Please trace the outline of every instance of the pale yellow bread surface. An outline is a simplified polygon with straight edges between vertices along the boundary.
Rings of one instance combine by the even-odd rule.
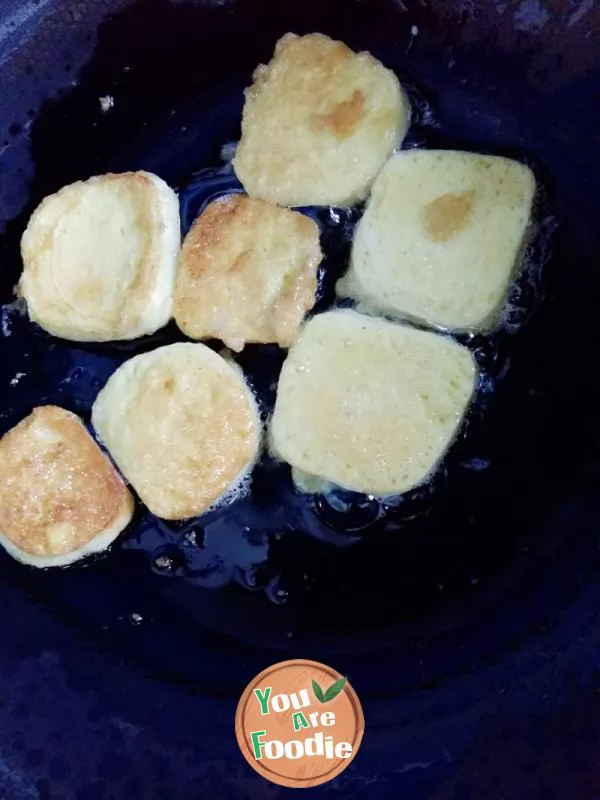
[[[404,314],[447,328],[467,330],[485,330],[496,326],[511,280],[515,277],[530,218],[535,190],[535,180],[529,168],[511,159],[453,151],[424,151],[414,150],[395,154],[380,173],[375,183],[364,215],[356,230],[349,272],[337,285],[339,296],[352,297],[379,311]]]
[[[303,473],[348,489],[377,496],[396,495],[411,489],[426,479],[442,457],[455,435],[475,387],[476,367],[470,352],[446,337],[363,315],[351,310],[338,310],[313,317],[306,325],[283,365],[270,433],[273,452]]]
[[[130,522],[134,507],[133,498],[109,460],[74,414],[56,406],[43,406],[36,409],[0,439],[0,544],[16,559],[37,567],[63,566],[90,554],[105,550]]]
[[[93,405],[92,419],[95,429],[120,469],[151,512],[166,519],[185,519],[202,513],[239,481],[255,463],[260,443],[260,423],[254,398],[241,373],[236,367],[201,343],[175,343],[135,357],[126,362],[112,375]]]
[[[366,197],[369,187],[388,157],[404,138],[410,121],[410,108],[406,97],[394,73],[368,53],[355,53],[343,43],[317,33],[299,37],[289,32],[278,41],[270,64],[259,66],[254,75],[254,83],[246,90],[241,139],[233,163],[237,175],[249,195],[281,205],[349,205]]]
[[[24,270],[19,285],[19,294],[26,299],[30,319],[52,334],[66,339],[82,341],[103,341],[131,339],[154,332],[165,325],[171,317],[176,265],[180,242],[179,206],[175,192],[157,176],[143,171],[103,175],[69,185],[43,200],[31,217],[21,243]]]
[[[247,342],[278,344],[282,347],[289,347],[297,337],[299,328],[305,313],[314,306],[317,286],[317,270],[322,258],[319,242],[319,229],[315,222],[303,214],[242,195],[236,195],[210,204],[197,219],[185,239],[178,264],[174,310],[175,319],[181,330],[193,339],[219,338],[233,350],[240,351]]]

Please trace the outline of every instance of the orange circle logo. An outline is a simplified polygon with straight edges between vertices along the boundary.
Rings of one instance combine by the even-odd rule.
[[[267,669],[254,678],[245,690],[237,708],[235,726],[237,740],[245,758],[258,773],[272,782],[287,787],[313,787],[333,779],[347,767],[356,754],[362,739],[365,725],[361,704],[355,692],[345,678],[331,668],[318,662],[300,659],[281,662]]]

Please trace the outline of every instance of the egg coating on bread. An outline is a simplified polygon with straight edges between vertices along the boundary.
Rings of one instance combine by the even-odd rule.
[[[319,229],[315,222],[303,214],[242,195],[235,195],[211,203],[197,219],[184,240],[178,266],[174,310],[175,319],[181,330],[193,339],[219,338],[231,349],[238,351],[247,343],[271,343],[288,348],[295,340],[305,313],[314,306],[317,287],[317,270],[322,258],[319,242]]]
[[[16,559],[36,567],[63,566],[90,554],[105,550],[129,523],[133,513],[133,498],[108,458],[100,449],[77,416],[66,410],[55,406],[41,406],[0,438],[0,544]]]
[[[30,319],[55,336],[76,341],[103,341],[132,339],[154,332],[165,325],[171,318],[176,264],[180,243],[179,205],[175,192],[157,176],[146,172],[99,175],[70,185],[43,200],[31,217],[20,244],[24,267],[18,290],[26,301]]]
[[[97,397],[92,410],[93,425],[119,468],[151,512],[164,519],[185,519],[201,514],[233,487],[248,473],[257,458],[260,442],[260,421],[254,397],[239,369],[203,344],[197,343],[176,343],[134,357],[117,369]]]
[[[245,92],[241,139],[232,164],[248,195],[282,205],[350,205],[365,198],[373,180],[393,150],[401,144],[409,125],[410,111],[408,101],[394,73],[367,52],[356,53],[343,43],[318,33],[301,36],[288,33],[277,42],[273,58],[269,64],[259,66],[254,75],[254,82]]]
[[[408,315],[449,329],[479,331],[490,330],[498,325],[511,280],[516,276],[530,220],[536,181],[529,167],[508,158],[455,151],[412,150],[395,154],[382,170],[375,183],[363,217],[356,229],[349,272],[337,285],[338,295],[351,297],[379,312]]]
[[[298,341],[291,349],[281,371],[275,408],[270,429],[271,446],[275,454],[303,473],[347,489],[377,496],[398,495],[423,482],[435,468],[456,434],[475,386],[476,370],[474,359],[469,351],[452,340],[437,334],[363,315],[351,310],[337,310],[313,317],[305,326]]]

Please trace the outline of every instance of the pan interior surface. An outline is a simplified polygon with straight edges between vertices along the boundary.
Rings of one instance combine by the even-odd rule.
[[[244,90],[257,63],[267,61],[280,34],[318,30],[370,51],[397,74],[409,91],[415,115],[404,147],[455,149],[511,156],[533,167],[540,189],[525,270],[511,289],[510,323],[495,334],[461,338],[474,353],[483,376],[462,434],[432,481],[391,503],[343,492],[311,496],[294,492],[288,468],[265,455],[255,470],[248,495],[185,524],[160,521],[139,505],[133,525],[105,556],[66,571],[29,571],[0,555],[1,575],[85,630],[93,638],[116,640],[123,651],[160,672],[199,683],[212,692],[236,693],[241,685],[234,653],[244,652],[244,673],[252,674],[281,658],[298,656],[332,660],[360,679],[380,657],[379,693],[434,683],[499,656],[532,627],[568,602],[599,565],[594,528],[600,510],[591,490],[597,468],[597,435],[591,426],[598,393],[592,373],[599,281],[596,261],[600,237],[593,210],[600,186],[598,135],[590,106],[584,119],[574,111],[593,93],[592,79],[542,92],[517,53],[492,56],[482,47],[451,47],[428,17],[392,16],[387,3],[377,3],[368,14],[359,3],[304,4],[304,9],[282,7],[264,18],[255,37],[245,36],[251,15],[243,3],[236,10],[151,2],[118,12],[101,24],[90,61],[77,68],[77,52],[66,53],[64,68],[75,84],[26,111],[5,145],[0,291],[0,434],[40,404],[54,402],[89,420],[92,401],[115,369],[131,356],[184,338],[173,324],[153,336],[127,344],[76,344],[51,338],[28,322],[12,293],[21,269],[17,244],[30,213],[43,196],[70,182],[104,172],[144,169],[157,173],[180,192],[183,235],[210,200],[242,189],[229,164],[239,133]],[[319,223],[326,258],[320,273],[318,312],[332,306],[335,283],[346,267],[353,230],[363,209],[302,208]],[[266,420],[285,352],[273,346],[248,346],[237,359],[257,394]],[[17,180],[18,169],[29,174],[25,186]],[[11,179],[22,194],[9,198]],[[23,79],[40,79],[34,67]],[[556,115],[567,122],[557,130]]]

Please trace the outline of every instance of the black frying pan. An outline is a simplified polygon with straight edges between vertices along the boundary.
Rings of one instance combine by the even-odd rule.
[[[577,727],[596,737],[595,695],[586,696],[597,658],[595,581],[598,553],[596,325],[600,239],[595,207],[600,187],[598,125],[600,18],[590,3],[475,2],[471,3],[327,2],[107,2],[100,4],[2,2],[0,10],[1,224],[0,302],[10,304],[20,271],[18,244],[29,214],[42,197],[69,182],[102,172],[142,168],[154,171],[180,189],[184,233],[206,201],[237,186],[221,159],[222,146],[238,138],[243,86],[283,32],[321,31],[376,55],[408,84],[416,114],[407,145],[463,149],[509,155],[531,164],[544,191],[536,212],[538,235],[530,257],[543,269],[540,285],[516,284],[513,300],[518,311],[513,332],[468,341],[490,381],[490,390],[469,418],[466,434],[450,453],[435,484],[388,508],[356,496],[330,501],[293,495],[286,470],[266,459],[255,472],[251,499],[226,512],[179,525],[163,524],[140,509],[133,526],[106,557],[69,571],[34,572],[0,557],[0,590],[7,598],[0,666],[24,697],[7,705],[1,733],[7,797],[158,796],[159,780],[144,783],[141,753],[129,741],[125,767],[101,768],[100,733],[106,725],[109,753],[120,750],[112,718],[149,732],[151,747],[164,748],[171,797],[257,796],[268,789],[242,765],[233,737],[233,708],[246,682],[265,666],[289,656],[318,658],[349,675],[364,704],[368,730],[360,755],[335,789],[339,796],[533,797],[560,785],[557,797],[597,798],[587,759],[550,767]],[[61,404],[88,419],[93,398],[116,366],[131,355],[182,338],[174,326],[132,345],[77,345],[49,338],[9,305],[3,308],[0,342],[0,434],[43,401]],[[332,217],[316,210],[327,255],[320,309],[331,301],[333,282],[346,263],[350,233],[360,208]],[[69,753],[59,718],[43,724],[35,687],[49,672],[49,704],[61,693],[74,710],[70,728],[93,753],[87,766]],[[239,359],[267,406],[284,355],[275,348],[249,347]],[[517,709],[554,715],[554,739],[542,736],[549,726],[528,729]],[[215,745],[198,725],[208,713],[215,723]],[[126,795],[125,782],[137,776],[147,794]],[[137,684],[149,672],[157,677],[151,695]],[[114,97],[114,106],[103,113],[100,97]],[[190,764],[180,763],[181,748],[191,748]],[[183,687],[196,693],[193,702],[182,699]],[[108,650],[97,657],[83,642]],[[170,717],[159,710],[169,698]],[[88,789],[96,780],[110,788]]]

